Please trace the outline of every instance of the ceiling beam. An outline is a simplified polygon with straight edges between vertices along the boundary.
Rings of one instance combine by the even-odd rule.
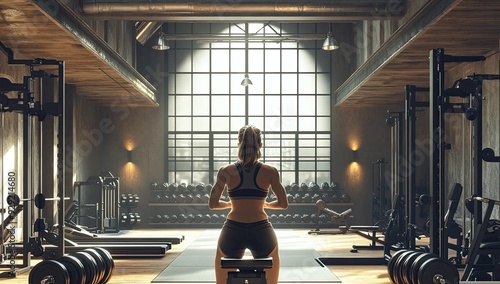
[[[408,21],[402,26],[370,57],[333,93],[336,101],[336,105],[340,105],[350,97],[359,88],[372,77],[375,73],[379,71],[394,58],[427,27],[437,21],[455,7],[462,0],[430,0],[419,12],[415,13],[415,16]],[[404,86],[400,86],[402,91]]]

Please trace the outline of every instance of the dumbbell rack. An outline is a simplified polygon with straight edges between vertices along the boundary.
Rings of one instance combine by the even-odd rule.
[[[138,226],[141,222],[141,218],[139,212],[132,212],[132,209],[136,209],[138,206],[140,198],[137,194],[123,194],[122,192],[120,202],[121,213],[120,220],[120,228],[132,229],[133,227]]]
[[[181,190],[174,191],[166,187],[157,184],[150,187],[150,203],[148,204],[151,209],[148,225],[154,227],[193,227],[219,228],[224,221],[229,209],[213,211],[208,208],[208,201],[211,185],[203,186],[191,186]],[[316,226],[319,221],[324,227],[335,227],[340,224],[333,224],[330,217],[322,214],[317,217],[316,202],[318,198],[329,198],[329,206],[337,207],[352,207],[353,203],[345,201],[351,201],[347,195],[341,200],[340,189],[329,190],[330,195],[326,195],[327,191],[320,188],[316,190],[303,187],[302,190],[300,187],[294,189],[288,188],[289,207],[286,212],[272,211],[268,211],[269,217],[274,226],[278,228],[310,228]],[[223,196],[223,200],[229,200],[227,196]]]

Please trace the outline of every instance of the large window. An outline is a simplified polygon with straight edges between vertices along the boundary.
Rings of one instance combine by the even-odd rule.
[[[167,116],[168,121],[166,138],[168,183],[212,183],[219,167],[236,160],[237,154],[237,131],[246,124],[254,125],[262,130],[264,143],[262,160],[277,167],[282,177],[282,183],[315,181],[319,182],[330,181],[331,158],[330,154],[331,140],[330,53],[319,48],[321,42],[312,40],[295,42],[256,42],[178,40],[170,43],[172,47],[168,52],[168,64],[169,68]],[[278,25],[248,24],[248,31],[243,24],[182,24],[169,25],[168,34],[243,36],[247,33],[260,35],[313,34],[327,32],[327,27],[317,24],[286,24]],[[240,84],[246,73],[254,84],[245,88]]]

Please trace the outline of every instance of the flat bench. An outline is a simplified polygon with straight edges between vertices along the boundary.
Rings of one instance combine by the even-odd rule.
[[[381,246],[377,246],[377,243],[384,245],[384,241],[380,239],[377,235],[377,233],[386,231],[384,230],[378,226],[349,226],[351,227],[340,226],[339,229],[341,230],[350,231],[370,240],[371,240],[371,244],[367,246],[363,246],[355,245],[352,246],[354,250],[359,249],[382,249],[385,247]]]
[[[273,267],[273,261],[272,257],[260,258],[235,258],[221,257],[221,267],[226,269],[231,268],[236,268],[238,271],[229,271],[226,284],[254,283],[267,284],[266,277],[264,269]]]

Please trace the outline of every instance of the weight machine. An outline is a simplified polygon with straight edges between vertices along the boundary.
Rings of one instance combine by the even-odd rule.
[[[12,258],[15,262],[7,266],[11,270],[4,274],[11,277],[30,269],[31,254],[43,252],[42,242],[43,228],[34,225],[39,224],[44,224],[44,219],[39,218],[33,223],[34,210],[32,206],[34,199],[29,197],[34,196],[35,188],[34,179],[39,178],[39,193],[41,193],[41,173],[35,177],[33,161],[35,157],[34,152],[33,132],[36,118],[40,126],[40,138],[44,137],[41,128],[42,123],[47,115],[57,118],[57,196],[53,198],[44,198],[44,200],[53,200],[57,202],[57,222],[64,225],[64,187],[65,183],[64,164],[66,154],[65,131],[65,88],[64,61],[38,58],[29,60],[14,59],[13,51],[0,42],[0,48],[7,56],[8,64],[28,66],[30,71],[30,75],[24,76],[23,83],[13,83],[8,79],[0,78],[0,113],[2,113],[2,124],[4,112],[16,112],[22,114],[22,161],[23,165],[22,176],[22,194],[25,198],[18,200],[23,204],[8,204],[15,211],[18,207],[22,208],[23,243],[22,252],[16,251],[14,242]],[[53,102],[42,101],[43,91],[43,79],[47,78],[57,79],[57,93],[58,99]],[[61,258],[65,253],[64,226],[58,226],[59,237],[53,240],[57,245],[56,255]],[[57,68],[57,74],[52,74],[38,68],[42,66],[50,66]],[[39,100],[38,102],[33,89],[37,81],[40,89]],[[22,253],[22,264],[15,264],[16,255]],[[39,158],[41,171],[42,167],[42,146],[40,141],[40,149]],[[15,173],[11,173],[8,178],[14,182]],[[12,92],[18,93],[15,97],[6,95]],[[40,217],[43,207],[38,210]],[[6,198],[2,190],[2,199]],[[15,193],[14,186],[11,192]],[[3,227],[4,232],[7,227]]]

